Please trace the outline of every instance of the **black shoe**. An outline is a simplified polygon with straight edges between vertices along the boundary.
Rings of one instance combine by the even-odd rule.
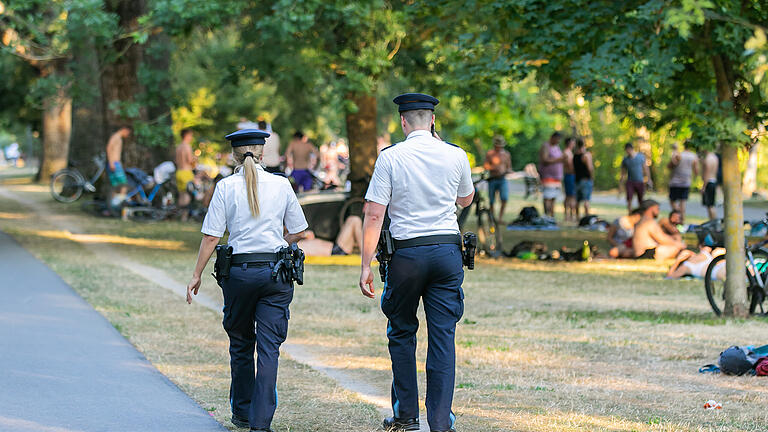
[[[452,428],[448,429],[450,430],[440,431],[434,430],[430,432],[456,432],[456,429],[452,427]]]
[[[395,431],[417,431],[420,429],[419,420],[418,418],[407,419],[403,419],[392,417],[384,419],[383,423],[383,427],[385,430],[394,432]]]
[[[251,427],[250,432],[274,432],[271,428],[269,429],[260,429],[252,428]]]
[[[247,418],[241,417],[234,414],[233,413],[231,420],[231,421],[236,427],[241,428],[250,428],[249,419]]]

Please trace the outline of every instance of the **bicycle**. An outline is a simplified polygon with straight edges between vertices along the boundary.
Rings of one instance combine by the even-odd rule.
[[[130,182],[133,186],[126,195],[122,211],[125,218],[137,221],[156,221],[163,220],[175,211],[175,207],[172,205],[173,199],[174,180],[172,177],[162,182],[156,182],[153,178],[142,171],[134,168],[126,169],[126,175],[130,178]],[[152,183],[152,188],[148,194],[145,190],[145,186],[148,186]]]
[[[76,167],[74,163],[72,167],[60,170],[54,173],[51,178],[50,190],[52,195],[55,200],[63,203],[70,203],[78,200],[82,195],[84,191],[92,193],[96,191],[95,184],[102,175],[106,166],[106,158],[103,153],[93,158],[93,162],[97,168],[95,174],[87,179]]]
[[[473,205],[475,208],[475,213],[477,217],[477,222],[478,250],[490,257],[497,257],[501,255],[502,245],[502,234],[494,215],[489,206],[489,201],[484,194],[479,193],[478,185],[487,181],[485,174],[477,180],[473,181],[475,192],[473,200],[471,204],[461,210],[458,216],[458,222],[461,232]]]
[[[747,299],[749,303],[749,313],[754,315],[759,306],[760,314],[765,314],[763,303],[766,297],[766,282],[768,282],[768,240],[764,240],[752,245],[747,245],[745,249],[746,255]],[[708,266],[704,278],[706,294],[711,307],[717,316],[721,316],[725,305],[725,274],[724,270],[726,254],[722,254],[714,258]],[[714,220],[701,225],[700,229],[696,231],[700,243],[713,247],[724,247],[722,220]],[[762,223],[768,222],[768,215],[762,219]]]

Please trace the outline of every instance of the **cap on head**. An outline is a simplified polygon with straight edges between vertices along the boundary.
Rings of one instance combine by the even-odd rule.
[[[393,102],[399,106],[398,112],[401,112],[415,110],[429,110],[434,111],[435,107],[439,102],[439,100],[429,95],[418,93],[406,93],[398,96],[393,99]]]
[[[271,135],[267,132],[256,129],[242,129],[244,130],[239,130],[228,135],[224,138],[230,141],[233,148],[235,147],[255,145],[265,145],[265,139]]]

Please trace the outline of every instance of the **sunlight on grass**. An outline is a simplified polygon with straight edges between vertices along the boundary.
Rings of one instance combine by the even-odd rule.
[[[32,215],[29,213],[20,213],[4,212],[0,212],[0,219],[22,219],[30,217]]]
[[[132,238],[107,234],[74,234],[68,231],[60,230],[29,230],[23,229],[18,231],[22,234],[31,235],[53,239],[64,239],[73,241],[79,243],[104,243],[126,245],[143,247],[152,249],[173,250],[171,251],[188,250],[183,242],[174,240],[156,240],[141,238]]]

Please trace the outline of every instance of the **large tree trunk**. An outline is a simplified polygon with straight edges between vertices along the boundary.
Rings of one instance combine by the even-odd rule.
[[[111,134],[123,126],[133,126],[135,121],[147,119],[146,108],[135,99],[144,91],[138,80],[139,68],[143,59],[143,51],[141,46],[134,43],[131,38],[123,38],[116,41],[111,49],[112,53],[123,53],[118,58],[112,59],[105,65],[101,80],[101,86],[106,116],[107,133]],[[118,15],[120,28],[126,33],[138,28],[138,18],[146,12],[146,0],[105,0],[105,10]],[[148,171],[153,165],[152,156],[148,149],[137,142],[141,131],[134,129],[133,135],[128,139],[124,141],[121,159],[125,167],[138,167]]]
[[[150,149],[153,155],[153,163],[168,160],[173,160],[174,156],[173,138],[171,128],[171,114],[170,109],[171,87],[169,71],[172,47],[172,42],[166,33],[162,32],[150,37],[148,42],[144,49],[144,68],[152,73],[144,74],[141,84],[144,87],[147,101],[147,115],[151,128],[151,134],[153,138]]]
[[[105,148],[108,138],[104,108],[100,86],[92,84],[100,82],[100,66],[95,46],[90,39],[73,45],[72,50],[73,55],[72,68],[74,76],[74,88],[72,135],[70,150],[70,160],[82,165],[88,166],[93,157],[105,152]]]
[[[377,105],[375,96],[367,94],[355,93],[349,93],[346,98],[355,104],[358,109],[354,112],[349,112],[346,116],[346,125],[349,142],[350,160],[350,171],[349,178],[351,182],[351,197],[363,197],[365,193],[372,174],[377,154]]]
[[[759,145],[760,145],[758,141],[756,141],[749,150],[749,154],[746,169],[743,178],[742,191],[743,197],[748,198],[752,197],[757,188],[757,180]]]
[[[58,88],[56,94],[46,98],[43,103],[42,127],[43,131],[43,145],[42,158],[38,175],[38,179],[43,182],[50,182],[51,175],[57,171],[67,167],[69,146],[72,122],[72,101],[66,88]],[[59,64],[50,64],[45,67],[44,75],[63,73],[64,66],[63,62]]]
[[[723,189],[725,198],[725,212],[724,216],[725,228],[726,264],[725,307],[725,316],[744,317],[748,315],[744,265],[745,259],[743,224],[743,206],[741,190],[741,176],[739,171],[738,150],[734,143],[722,142]],[[722,102],[730,101],[733,94],[723,60],[719,54],[714,54],[712,59],[716,80],[718,100]]]

